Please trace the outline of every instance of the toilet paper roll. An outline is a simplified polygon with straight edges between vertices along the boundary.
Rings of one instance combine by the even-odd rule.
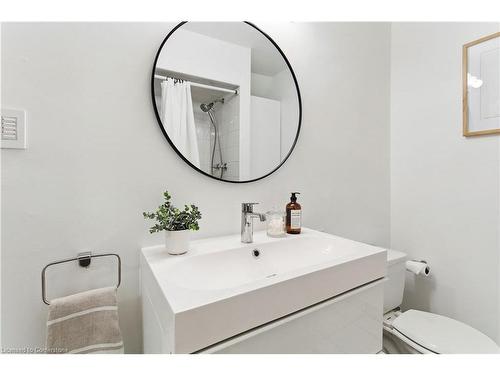
[[[430,273],[430,268],[426,263],[422,261],[411,260],[406,262],[406,270],[415,274],[415,275],[428,276]]]

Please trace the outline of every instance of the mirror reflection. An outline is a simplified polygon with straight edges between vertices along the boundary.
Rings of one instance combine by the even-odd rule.
[[[189,22],[180,26],[166,39],[159,52],[155,66],[153,88],[157,115],[164,133],[176,151],[195,168],[212,177],[226,181],[243,182],[259,179],[276,170],[286,159],[294,146],[300,126],[300,103],[298,87],[288,64],[278,48],[257,27],[241,22]]]

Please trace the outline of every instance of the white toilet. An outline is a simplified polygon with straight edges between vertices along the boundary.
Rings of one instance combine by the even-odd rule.
[[[405,280],[406,266],[405,268],[406,254],[392,250],[387,250],[388,269],[387,280],[384,292],[384,330],[383,349],[384,353],[419,354],[430,353],[445,354],[500,353],[500,349],[493,340],[477,330],[463,323],[447,317],[417,310],[408,310],[400,313],[399,307],[402,302]]]

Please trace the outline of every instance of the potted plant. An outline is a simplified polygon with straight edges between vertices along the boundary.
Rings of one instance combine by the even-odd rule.
[[[172,255],[178,255],[186,253],[189,249],[189,234],[190,230],[199,230],[198,220],[201,219],[201,213],[195,205],[185,205],[183,210],[180,210],[171,204],[171,197],[167,190],[163,194],[165,202],[159,206],[156,212],[143,212],[144,218],[156,220],[156,224],[149,229],[150,233],[165,231],[165,245],[168,253]]]

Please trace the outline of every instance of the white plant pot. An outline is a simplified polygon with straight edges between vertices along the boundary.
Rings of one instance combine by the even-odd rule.
[[[189,249],[189,240],[190,230],[181,230],[177,231],[165,231],[165,246],[168,253],[172,255],[180,255],[186,253]]]

